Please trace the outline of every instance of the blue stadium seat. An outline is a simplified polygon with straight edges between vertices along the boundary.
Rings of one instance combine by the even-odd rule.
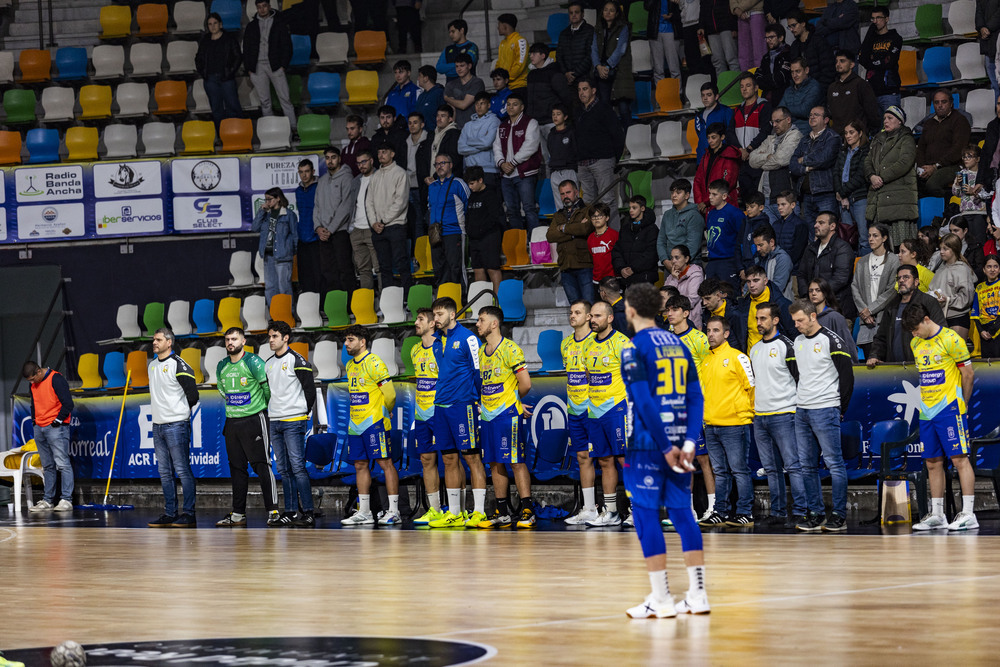
[[[32,128],[26,134],[25,144],[29,152],[28,164],[59,162],[60,137],[57,129],[51,129]]]
[[[87,79],[88,73],[88,58],[86,48],[80,47],[63,47],[58,49],[55,55],[55,62],[59,74],[53,77],[53,81],[66,81]]]
[[[934,217],[939,216],[943,216],[945,204],[944,198],[934,197],[922,197],[919,201],[919,226],[923,227],[932,224]]]
[[[125,357],[123,353],[119,351],[111,351],[105,354],[103,365],[103,373],[106,379],[105,388],[123,388],[126,382],[125,365]]]
[[[210,11],[217,13],[221,16],[224,30],[229,31],[239,31],[241,26],[243,7],[239,0],[212,0]]]
[[[875,471],[866,467],[862,467],[863,454],[862,452],[863,428],[860,421],[846,421],[841,423],[841,440],[842,450],[849,481],[853,481],[874,477]]]
[[[932,47],[925,50],[922,59],[922,66],[927,79],[926,84],[931,85],[955,80],[951,67],[951,49],[948,45],[939,47]]]
[[[558,43],[559,37],[562,31],[570,25],[569,17],[567,12],[560,12],[549,15],[547,22],[547,30],[549,41],[549,46],[553,47]]]
[[[215,302],[211,299],[201,299],[195,302],[192,311],[192,317],[195,327],[195,332],[200,335],[205,335],[219,332],[215,319]]]
[[[540,184],[540,186],[536,193],[536,200],[539,204],[539,217],[552,217],[560,208],[555,200],[552,190],[550,179],[546,178]]]
[[[561,346],[563,337],[563,333],[558,330],[549,329],[540,332],[537,342],[537,351],[542,363],[540,372],[558,372],[564,370],[563,361],[561,355]]]
[[[291,60],[289,64],[290,67],[307,67],[310,63],[310,54],[312,47],[310,37],[306,35],[292,34],[291,37],[293,50]]]
[[[497,295],[499,306],[503,311],[505,323],[519,323],[524,321],[527,314],[525,305],[523,299],[524,289],[524,285],[523,281],[516,279],[506,279],[501,282],[498,289]]]
[[[340,97],[341,79],[339,73],[315,72],[309,75],[307,82],[307,88],[309,95],[308,107],[327,107],[340,105]]]
[[[651,81],[635,81],[635,102],[633,106],[633,118],[637,118],[643,114],[651,113],[654,111]]]

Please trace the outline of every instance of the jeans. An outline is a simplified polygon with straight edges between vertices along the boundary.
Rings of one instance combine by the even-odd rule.
[[[242,109],[238,94],[236,79],[223,79],[216,77],[209,77],[204,80],[204,88],[209,100],[213,118],[217,128],[222,120],[229,118],[240,118],[242,114]]]
[[[996,97],[1000,97],[1000,86],[997,79],[996,72],[996,66],[994,60],[988,56],[984,54],[984,67],[987,73],[992,88]]]
[[[272,297],[277,294],[292,294],[292,287],[291,280],[293,263],[290,261],[276,261],[272,255],[265,258],[265,293],[266,301],[269,308]]]
[[[831,211],[837,213],[839,205],[833,192],[814,195],[803,195],[801,201],[801,216],[803,220],[807,225],[809,229],[809,236],[810,244],[815,238],[814,223],[818,214],[823,211]]]
[[[570,304],[581,299],[593,303],[594,299],[593,270],[589,268],[577,269],[564,270],[560,272],[560,279],[567,298]]]
[[[385,227],[381,234],[373,232],[372,237],[380,269],[381,285],[383,289],[388,286],[401,286],[407,292],[412,283],[411,266],[411,255],[407,241],[406,225],[400,224]],[[398,273],[399,279],[395,278]]]
[[[69,456],[70,428],[69,424],[64,424],[60,426],[51,425],[43,427],[35,426],[34,431],[34,437],[43,469],[44,499],[53,504],[60,500],[72,501],[72,494],[74,487],[74,475]],[[56,479],[57,473],[61,475],[61,484],[57,499]]]
[[[847,486],[847,474],[842,452],[840,429],[840,413],[837,407],[809,409],[798,408],[795,417],[795,427],[797,448],[805,486],[808,510],[818,514],[824,513],[824,506],[818,468],[818,457],[821,451],[826,467],[830,470],[832,483],[832,512],[846,518]]]
[[[868,240],[866,213],[867,205],[867,198],[863,198],[851,203],[848,209],[840,209],[842,221],[847,224],[855,226],[858,230],[859,244],[859,257],[870,253],[871,249]]]
[[[730,508],[729,497],[734,476],[739,494],[735,512],[742,515],[751,515],[753,507],[753,486],[750,472],[747,462],[747,446],[749,442],[749,425],[721,426],[705,425],[706,444],[716,482],[715,512],[728,517]]]
[[[177,499],[174,473],[180,481],[183,494],[183,512],[191,516],[195,516],[196,498],[196,489],[195,480],[190,465],[191,426],[189,420],[161,424],[153,424],[152,432],[154,449],[157,461],[160,478],[165,500],[165,514],[169,516],[177,516]]]
[[[290,100],[289,86],[283,68],[273,71],[266,62],[257,62],[256,71],[249,73],[251,82],[260,99],[261,113],[265,116],[273,116],[271,93],[272,84],[284,115],[288,118],[293,132],[296,130],[297,124],[293,105]]]
[[[806,513],[807,507],[805,487],[798,455],[795,433],[795,413],[789,413],[769,415],[757,415],[754,420],[754,433],[758,448],[758,452],[767,477],[771,501],[771,516],[786,516],[786,488],[783,470],[787,470],[792,494],[792,515],[801,516]]]
[[[537,177],[533,176],[525,177],[515,176],[501,178],[501,191],[506,210],[507,225],[509,229],[527,229],[529,232],[538,226],[538,207],[535,196]],[[520,213],[523,207],[524,214]]]
[[[877,96],[877,101],[879,105],[880,109],[883,113],[891,106],[901,106],[901,94],[888,94],[886,95]]]
[[[312,511],[311,483],[305,467],[305,435],[308,424],[308,420],[288,421],[271,420],[269,426],[269,434],[278,472],[281,477],[285,510],[289,512],[296,511],[300,505],[302,511]]]
[[[610,186],[614,178],[615,159],[611,158],[582,161],[578,166],[577,174],[581,192],[580,196],[590,203],[596,201],[596,196]],[[615,189],[611,187],[599,200],[608,205],[611,212],[609,226],[617,231],[620,226]],[[561,202],[557,198],[557,207],[561,207]]]
[[[781,218],[778,211],[775,197],[765,199],[764,213],[767,215],[769,222],[772,226]]]

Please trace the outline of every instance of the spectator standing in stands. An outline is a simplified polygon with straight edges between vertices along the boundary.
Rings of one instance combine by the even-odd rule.
[[[370,150],[363,150],[356,155],[359,173],[355,178],[356,199],[350,230],[353,262],[361,289],[374,289],[376,285],[373,274],[378,274],[380,270],[377,254],[374,247],[372,236],[372,220],[368,211],[368,200],[371,195],[371,183],[374,170],[374,157]]]
[[[883,115],[883,131],[873,137],[865,164],[865,174],[870,184],[866,217],[868,221],[880,222],[889,225],[892,245],[897,246],[904,240],[916,236],[915,220],[919,217],[917,186],[917,177],[915,169],[916,147],[912,133],[905,123],[905,112],[897,106],[891,106]]]
[[[320,238],[315,230],[317,224],[314,220],[315,200],[318,184],[312,162],[308,158],[299,161],[298,172],[300,183],[295,190],[298,219],[298,244],[297,263],[299,292],[316,292],[321,294],[324,286],[322,266]]]
[[[976,286],[976,292],[970,318],[976,321],[980,337],[981,358],[989,359],[1000,357],[1000,344],[996,341],[1000,333],[1000,278],[1000,261],[995,254],[990,254],[985,261],[985,268],[986,280]]]
[[[866,366],[871,369],[883,362],[896,362],[913,363],[913,354],[911,346],[912,332],[905,329],[901,323],[903,310],[911,303],[921,304],[927,310],[932,320],[940,326],[947,325],[944,313],[935,298],[920,289],[921,280],[915,265],[903,263],[896,269],[897,294],[891,297],[885,306],[885,314],[879,322],[870,350],[870,354],[866,354]]]
[[[467,54],[458,54],[455,59],[455,69],[457,77],[449,80],[445,86],[443,98],[444,102],[454,108],[456,125],[460,128],[471,118],[474,111],[475,96],[486,89],[482,80],[473,75],[472,58]]]
[[[741,183],[741,190],[748,192],[758,191],[765,199],[764,210],[770,222],[774,224],[779,218],[776,201],[778,193],[791,189],[791,177],[789,166],[792,157],[803,136],[794,125],[790,111],[784,107],[779,107],[771,112],[771,131],[756,148],[751,151],[749,158],[749,167],[759,172],[760,176],[759,181],[748,185],[746,190]]]
[[[938,301],[947,319],[946,326],[954,330],[964,340],[969,339],[970,313],[975,293],[976,276],[966,259],[962,255],[962,242],[957,235],[950,233],[941,238],[940,247],[942,263],[937,269],[930,285],[929,294]]]
[[[760,266],[752,266],[746,270],[746,293],[738,299],[735,305],[741,337],[745,340],[745,347],[749,352],[763,337],[756,325],[757,319],[757,309],[765,304],[771,304],[775,306],[774,314],[779,320],[782,332],[795,332],[794,325],[788,311],[791,301],[784,297],[775,285],[771,284],[766,274],[766,270]]]
[[[795,126],[804,137],[810,132],[809,123],[809,115],[812,109],[818,104],[823,104],[826,98],[824,86],[809,76],[810,69],[804,58],[792,59],[790,66],[790,72],[792,83],[785,91],[780,106],[787,108],[791,114]]]
[[[415,103],[414,110],[422,114],[425,127],[434,127],[437,109],[444,103],[444,87],[437,83],[437,72],[432,66],[424,65],[418,69],[417,83],[419,90]]]
[[[852,363],[858,363],[857,347],[853,337],[852,327],[841,313],[839,304],[828,282],[824,278],[816,277],[809,282],[808,300],[815,306],[818,322],[824,327],[835,333],[844,341],[845,347],[850,355]]]
[[[436,68],[437,72],[444,75],[448,81],[458,77],[455,66],[456,59],[459,54],[468,54],[472,61],[472,72],[474,76],[479,53],[477,45],[467,39],[468,25],[464,19],[455,19],[448,24],[448,35],[452,43],[446,46],[439,57]]]
[[[464,166],[463,158],[458,151],[458,142],[460,135],[460,130],[454,120],[454,112],[451,106],[444,104],[438,108],[434,133],[431,138],[429,157],[430,166],[434,167],[436,156],[443,153],[447,154],[452,161],[451,172],[460,177]],[[434,175],[426,177],[425,182],[429,185],[434,179]]]
[[[888,228],[882,224],[873,224],[868,227],[868,242],[871,252],[860,257],[856,263],[852,285],[852,295],[856,306],[859,311],[860,326],[856,339],[857,344],[868,355],[878,327],[885,314],[886,306],[896,294],[894,282],[899,264],[899,257],[891,252],[888,246],[889,234]]]
[[[726,144],[726,127],[719,123],[714,123],[706,132],[708,149],[699,160],[694,181],[694,198],[699,211],[703,213],[713,206],[709,201],[709,190],[717,180],[727,184],[728,202],[734,206],[738,203],[739,192],[738,188],[741,154],[737,148]]]
[[[503,69],[508,73],[510,89],[524,88],[527,84],[528,58],[528,42],[516,30],[518,20],[516,16],[508,13],[500,15],[497,20],[497,32],[502,39],[498,49],[498,56],[496,62],[496,68]]]
[[[572,303],[582,299],[592,303],[594,299],[593,276],[593,264],[587,239],[595,229],[589,217],[591,212],[580,197],[578,188],[572,181],[566,180],[559,184],[559,191],[562,208],[553,215],[545,237],[548,242],[557,244],[558,261],[560,272],[560,280],[568,301]]]
[[[501,68],[496,68],[489,73],[493,84],[494,92],[491,98],[491,110],[497,117],[502,119],[507,116],[506,103],[511,91],[509,84],[510,77],[507,71]]]
[[[466,166],[465,179],[470,191],[466,209],[466,231],[468,236],[471,265],[474,271],[474,281],[490,280],[496,293],[502,280],[501,256],[503,225],[502,202],[497,184],[486,181],[484,168],[477,166]]]
[[[204,82],[205,92],[208,97],[217,131],[221,121],[227,118],[241,118],[242,108],[239,98],[236,76],[242,63],[242,56],[238,39],[234,33],[223,31],[221,15],[213,11],[207,18],[207,31],[199,40],[195,61],[196,70]]]
[[[739,61],[736,40],[737,23],[735,18],[731,12],[729,0],[701,0],[701,18],[700,23],[703,28],[711,50],[711,60],[716,76],[712,77],[714,82],[718,74],[724,71],[738,71]]]
[[[602,202],[597,202],[591,206],[590,220],[593,225],[594,231],[589,235],[587,240],[593,264],[593,282],[598,283],[605,278],[615,276],[615,271],[613,257],[615,248],[619,238],[619,233],[609,227],[609,212],[606,205]]]
[[[775,233],[770,224],[761,224],[752,231],[752,240],[756,250],[754,261],[755,265],[763,267],[769,284],[773,285],[777,292],[788,298],[793,294],[791,277],[793,270],[793,265],[787,250],[777,245]]]
[[[33,512],[50,511],[64,512],[73,510],[72,497],[74,486],[74,474],[69,455],[71,420],[73,402],[68,383],[63,375],[52,369],[40,366],[31,360],[22,366],[22,377],[30,382],[33,435],[43,470],[44,493],[42,499],[28,509]],[[192,491],[191,502],[193,508],[194,495]],[[60,484],[57,490],[57,474]]]
[[[795,212],[797,198],[792,191],[783,191],[778,193],[776,201],[779,218],[771,225],[774,227],[777,244],[788,252],[793,264],[797,265],[800,261],[809,242],[809,226]]]
[[[552,109],[551,115],[552,127],[546,140],[548,155],[547,165],[554,201],[559,202],[559,184],[566,180],[578,183],[576,137],[574,129],[569,125],[569,105],[557,102]]]
[[[740,284],[738,276],[740,269],[738,256],[741,230],[743,225],[744,216],[741,210],[726,200],[730,195],[730,186],[725,180],[715,180],[709,184],[708,201],[710,207],[706,214],[708,259],[705,269],[706,277],[726,282],[735,290]]]
[[[948,198],[955,175],[960,167],[962,152],[969,143],[971,132],[970,123],[963,114],[954,110],[952,96],[946,89],[938,89],[934,94],[932,100],[934,114],[923,123],[923,131],[916,146],[916,159],[918,182],[921,195]]]
[[[665,77],[664,61],[671,77],[679,80],[681,76],[681,66],[679,47],[676,37],[681,24],[680,17],[680,6],[673,0],[644,0],[644,5],[648,11],[647,34],[650,48],[653,71],[653,89]]]
[[[791,12],[797,9],[799,5],[798,0],[765,0],[764,5],[764,9],[766,20],[770,23],[777,23],[782,22],[787,23],[787,19]]]
[[[671,249],[670,259],[666,263],[667,273],[664,280],[664,286],[675,287],[680,295],[688,299],[690,306],[690,319],[695,328],[700,330],[702,325],[702,309],[701,298],[697,293],[704,280],[704,271],[698,264],[691,264],[691,252],[685,244],[678,244]]]
[[[357,163],[357,156],[362,152],[371,151],[371,143],[369,139],[363,136],[364,126],[364,118],[355,114],[350,114],[345,120],[345,127],[348,140],[348,144],[341,150],[341,162],[350,169],[355,177],[359,174],[359,169]]]
[[[318,181],[316,188],[313,224],[320,243],[320,260],[323,282],[320,294],[332,290],[354,291],[355,279],[352,256],[353,250],[350,235],[350,226],[353,219],[357,194],[355,188],[357,184],[349,168],[342,164],[339,147],[329,146],[323,151],[327,171]]]
[[[378,148],[379,169],[372,175],[366,202],[367,216],[371,226],[372,240],[381,274],[381,287],[401,286],[405,293],[412,284],[409,245],[407,241],[407,213],[409,194],[406,170],[394,162],[395,150],[390,144]]]
[[[702,50],[702,44],[707,45],[707,39],[703,28],[700,23],[701,11],[701,0],[679,0],[681,21],[682,28],[681,32],[684,49],[684,57],[689,76],[693,74],[704,74],[711,75],[713,71],[711,57]]]
[[[757,190],[761,176],[761,170],[748,164],[752,152],[761,146],[772,131],[772,112],[770,104],[757,96],[758,88],[753,74],[748,72],[740,75],[739,82],[742,103],[735,108],[732,129],[732,145],[738,148],[742,162],[739,174],[739,189],[745,196]]]
[[[396,163],[405,170],[408,156],[406,148],[406,141],[409,134],[407,125],[403,118],[397,115],[396,109],[387,105],[378,108],[379,127],[373,135],[370,141],[370,149],[377,154],[378,150],[387,146],[393,149]]]
[[[507,228],[512,229],[527,229],[529,233],[538,225],[538,207],[535,197],[535,189],[538,171],[542,164],[538,123],[525,113],[525,94],[521,91],[515,91],[507,98],[508,118],[500,123],[493,146],[494,160],[501,172],[501,186],[507,217]]]
[[[457,150],[462,157],[464,168],[479,167],[483,170],[485,182],[494,190],[499,191],[499,169],[494,160],[493,147],[501,121],[490,109],[491,95],[484,91],[476,94],[474,106],[475,112],[469,121],[462,127],[457,146]]]
[[[597,21],[593,45],[591,50],[593,73],[601,100],[609,104],[617,112],[622,128],[626,130],[631,121],[630,103],[634,96],[634,78],[630,42],[630,27],[619,6],[615,0],[607,0],[602,5],[601,16]]]
[[[754,76],[758,86],[764,92],[764,97],[773,107],[780,104],[786,88],[791,83],[789,46],[785,42],[785,28],[779,24],[770,23],[765,30],[766,51]]]
[[[753,240],[753,231],[761,225],[769,224],[769,220],[764,211],[765,198],[759,192],[751,191],[749,195],[743,198],[744,221],[739,241],[740,269],[739,276],[742,282],[746,280],[745,271],[755,265],[756,249]]]
[[[641,195],[633,195],[629,200],[629,223],[621,226],[618,239],[612,252],[615,274],[621,278],[626,288],[634,284],[646,282],[652,284],[658,282],[659,274],[657,267],[656,244],[658,233],[656,225],[654,211],[646,208],[646,198]]]
[[[877,128],[882,112],[877,99],[869,84],[854,72],[856,55],[850,51],[838,50],[835,56],[835,71],[838,77],[829,85],[827,93],[827,105],[830,111],[830,117],[833,131],[842,136],[847,123],[856,119],[863,119],[866,127]]]
[[[578,0],[571,0],[568,6],[569,26],[560,33],[556,49],[556,63],[564,75],[567,86],[575,86],[577,80],[588,76],[592,69],[591,49],[594,37],[594,28],[584,18],[584,4]]]
[[[624,148],[624,132],[614,113],[606,102],[598,99],[596,84],[587,78],[577,81],[578,98],[582,107],[575,117],[575,135],[577,139],[578,176],[581,189],[585,197],[592,202],[603,192],[600,200],[609,206],[611,213],[611,228],[618,230],[619,222],[615,192],[609,188],[614,178],[614,167]]]
[[[980,169],[981,150],[978,145],[973,143],[965,147],[962,154],[962,168],[956,173],[955,180],[952,186],[952,196],[960,199],[959,209],[960,215],[968,224],[969,230],[976,242],[982,244],[987,240],[987,207],[991,199],[990,193],[975,185]]]
[[[412,40],[414,48],[413,53],[422,53],[422,41],[420,11],[422,4],[422,0],[394,0],[397,20],[399,49],[398,53],[402,54],[407,52],[407,39]]]
[[[835,0],[828,4],[815,25],[816,35],[823,37],[832,49],[848,51],[854,58],[862,46],[859,31],[859,23],[860,19],[858,7],[854,0]]]
[[[411,63],[406,60],[399,60],[393,66],[393,71],[395,83],[386,94],[382,105],[393,107],[399,117],[405,121],[410,112],[414,110],[421,88],[411,80]]]
[[[263,204],[256,214],[250,231],[259,235],[258,253],[264,263],[265,279],[265,296],[268,307],[274,294],[292,294],[292,264],[298,247],[298,220],[296,214],[288,208],[288,201],[281,189],[276,187],[266,191]]]
[[[877,6],[871,9],[871,22],[862,44],[857,62],[866,69],[866,79],[878,101],[880,109],[883,113],[891,106],[901,105],[900,89],[899,60],[902,49],[902,38],[896,30],[888,28],[889,8]],[[987,65],[988,71],[992,63],[992,58]],[[870,129],[874,131],[877,125],[872,125]]]
[[[801,205],[802,217],[808,224],[816,220],[817,214],[822,211],[834,211],[837,207],[834,185],[833,171],[839,154],[841,137],[828,128],[829,112],[825,106],[816,106],[810,111],[809,118],[810,133],[801,140],[793,155],[789,165],[791,174],[797,178],[801,196]]]
[[[855,227],[858,231],[861,256],[869,252],[868,234],[862,232],[868,227],[865,217],[867,208],[868,184],[865,178],[864,165],[869,151],[867,134],[860,120],[851,120],[844,129],[844,143],[841,147],[833,174],[835,191],[840,207],[842,221]]]
[[[701,248],[704,242],[705,218],[690,201],[691,193],[691,183],[683,178],[671,182],[670,196],[672,207],[665,210],[661,219],[657,241],[657,249],[658,259],[668,274],[673,266],[672,250],[679,245],[685,245],[689,251],[689,257],[699,260],[701,256]]]
[[[435,249],[434,265],[437,283],[452,282],[465,285],[467,281],[465,270],[465,226],[466,208],[469,197],[469,188],[464,181],[453,174],[453,160],[450,154],[442,152],[435,155],[434,162],[436,177],[430,184],[428,195],[429,225],[440,225],[441,246]]]
[[[833,49],[823,36],[816,33],[808,22],[808,17],[800,10],[796,10],[788,16],[788,26],[795,38],[790,47],[790,55],[793,61],[798,58],[804,58],[808,64],[810,75],[814,77],[824,89],[835,79]]]
[[[733,111],[730,107],[722,105],[719,101],[719,92],[716,84],[709,82],[702,85],[700,89],[702,104],[704,108],[695,116],[695,126],[698,137],[698,144],[695,158],[700,162],[708,145],[707,135],[709,127],[715,124],[721,124],[724,129],[732,125],[734,116]]]
[[[814,226],[815,240],[808,245],[801,261],[797,264],[798,294],[803,295],[809,294],[809,282],[815,278],[823,278],[829,283],[845,317],[852,320],[856,314],[851,293],[851,281],[856,255],[852,247],[837,235],[837,221],[836,214],[829,210],[823,210],[816,217]]]
[[[703,305],[702,321],[706,327],[709,319],[714,316],[724,317],[730,325],[730,335],[728,339],[729,344],[740,351],[745,349],[745,339],[741,337],[744,329],[739,326],[739,314],[730,299],[732,292],[732,287],[727,283],[714,278],[706,278],[698,289],[698,293]]]
[[[556,103],[570,104],[572,100],[570,90],[557,64],[548,55],[549,49],[547,44],[540,42],[532,45],[529,54],[532,67],[527,76],[527,115],[536,120],[541,130],[543,151],[547,151],[546,140],[553,124],[551,112]]]
[[[1000,87],[998,83],[994,64],[996,60],[998,32],[1000,32],[1000,2],[996,0],[976,0],[975,7],[975,25],[978,35],[980,46],[980,51],[984,59],[984,65],[996,97],[1000,98]]]
[[[982,244],[971,235],[967,219],[961,216],[955,216],[950,220],[948,228],[951,233],[956,235],[961,242],[961,253],[976,275],[976,282],[980,282],[985,279],[985,256]]]
[[[243,64],[260,99],[261,112],[265,116],[273,115],[271,99],[272,85],[284,115],[289,119],[293,133],[296,129],[296,116],[291,102],[285,71],[291,61],[292,53],[291,33],[281,13],[271,8],[269,0],[256,0],[256,14],[244,30],[243,41]]]
[[[427,185],[423,180],[430,175],[430,142],[425,127],[423,115],[419,111],[414,111],[409,114],[407,121],[409,134],[405,143],[406,153],[406,166],[409,190],[408,233],[411,240],[415,240],[426,233],[426,191]],[[421,148],[427,154],[421,156]]]
[[[767,44],[765,40],[765,19],[763,11],[764,0],[729,0],[730,10],[737,19],[738,33],[737,39],[739,52],[739,66],[741,71],[748,71],[763,58],[767,50]]]

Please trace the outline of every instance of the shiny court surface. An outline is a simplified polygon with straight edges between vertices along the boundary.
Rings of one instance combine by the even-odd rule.
[[[615,531],[425,531],[390,529],[300,530],[237,529],[157,530],[108,527],[109,521],[77,511],[58,522],[0,520],[0,540],[5,598],[21,620],[0,626],[0,647],[7,649],[52,646],[70,638],[81,643],[281,636],[388,636],[469,641],[496,649],[488,664],[756,664],[766,662],[844,664],[899,662],[922,664],[995,662],[996,601],[1000,592],[1000,537],[974,534],[819,535],[716,533],[705,534],[711,616],[632,621],[623,612],[646,596],[648,583],[635,533]],[[672,591],[682,595],[687,586],[677,535],[666,535]],[[109,523],[130,523],[123,512]]]

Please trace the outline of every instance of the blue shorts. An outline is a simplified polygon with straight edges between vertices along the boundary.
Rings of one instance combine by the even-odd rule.
[[[490,421],[480,421],[480,433],[483,450],[483,457],[484,461],[491,464],[498,463],[507,463],[512,464],[525,462],[525,445],[524,440],[525,430],[522,426],[522,418],[515,407],[511,407]]]
[[[690,511],[691,501],[691,473],[680,474],[673,471],[666,462],[663,454],[657,451],[640,451],[630,450],[626,455],[623,467],[623,479],[626,491],[633,504],[648,509],[658,509],[662,507],[670,509]]]
[[[594,418],[588,418],[588,431],[590,438],[590,458],[602,458],[610,456],[622,456],[625,452],[627,416],[627,401],[623,401],[602,416]]]
[[[586,414],[576,415],[568,414],[569,451],[572,453],[585,452],[589,451],[590,445],[590,437],[587,425],[589,418]]]
[[[708,451],[705,436],[704,429],[702,429],[699,434],[698,438],[695,442],[696,448],[695,456],[708,455]]]
[[[458,404],[446,407],[438,405],[435,406],[433,429],[435,440],[434,450],[445,452],[475,453],[480,447],[478,431],[479,423],[478,406],[474,403]]]
[[[415,420],[411,434],[418,454],[432,453],[436,451],[434,441],[433,417],[429,420]]]
[[[966,416],[953,411],[947,411],[929,420],[920,420],[919,424],[920,436],[923,443],[923,459],[968,455],[969,451],[968,432],[966,424]]]
[[[370,427],[360,435],[349,434],[347,460],[351,461],[385,459],[390,457],[389,436],[380,419],[379,423]]]

